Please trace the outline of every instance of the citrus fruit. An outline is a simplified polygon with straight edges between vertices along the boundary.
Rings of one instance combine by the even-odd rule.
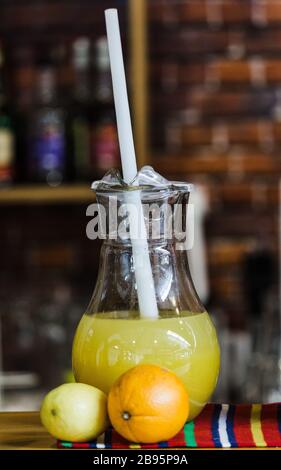
[[[117,432],[126,439],[133,442],[152,443],[170,439],[180,431],[188,417],[189,409],[189,403],[187,391],[179,378],[172,372],[159,366],[146,364],[136,366],[125,373],[115,382],[110,390],[108,397],[108,412],[111,423]]]
[[[92,386],[80,383],[68,383],[60,386],[54,389],[47,394],[43,400],[40,412],[40,416],[42,423],[51,435],[58,439],[69,441],[81,442],[93,439],[103,432],[109,425],[107,413],[107,397],[102,391]]]

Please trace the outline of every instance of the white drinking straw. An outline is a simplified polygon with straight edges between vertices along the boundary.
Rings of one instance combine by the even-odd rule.
[[[118,17],[117,9],[106,9],[105,16],[110,61],[118,134],[124,182],[130,184],[137,174],[137,168],[130,113],[128,99],[122,49]],[[141,316],[147,318],[158,318],[158,311],[153,278],[149,255],[146,230],[140,192],[136,190],[128,193],[127,198],[129,222],[137,290],[139,307]],[[137,211],[137,214],[129,209],[131,203]]]

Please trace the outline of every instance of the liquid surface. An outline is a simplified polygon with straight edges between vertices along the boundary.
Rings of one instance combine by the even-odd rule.
[[[73,369],[76,381],[92,385],[107,393],[115,380],[128,369],[140,363],[146,363],[157,364],[171,369],[181,378],[189,393],[191,410],[189,420],[193,419],[201,411],[213,392],[216,384],[219,371],[220,354],[215,329],[207,313],[192,314],[188,312],[181,312],[181,316],[157,319],[137,319],[110,318],[110,314],[84,315],[79,323],[74,340],[73,349]]]

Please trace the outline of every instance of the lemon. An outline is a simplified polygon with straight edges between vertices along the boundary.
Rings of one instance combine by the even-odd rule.
[[[40,416],[42,423],[51,435],[57,439],[68,441],[82,442],[94,439],[99,435],[105,431],[109,424],[107,413],[107,397],[102,391],[92,386],[80,383],[68,383],[55,388],[46,395],[41,405]]]

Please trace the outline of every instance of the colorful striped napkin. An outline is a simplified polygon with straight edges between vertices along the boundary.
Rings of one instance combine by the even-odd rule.
[[[155,444],[138,444],[130,443],[124,439],[111,428],[107,432],[103,434],[95,441],[84,443],[66,442],[58,441],[58,448],[97,448],[102,449],[106,448],[119,449],[160,448],[187,447],[210,448],[251,447],[281,447],[281,403],[263,405],[259,404],[247,405],[208,404],[201,413],[194,421],[186,423],[184,427],[175,437],[168,441]]]

